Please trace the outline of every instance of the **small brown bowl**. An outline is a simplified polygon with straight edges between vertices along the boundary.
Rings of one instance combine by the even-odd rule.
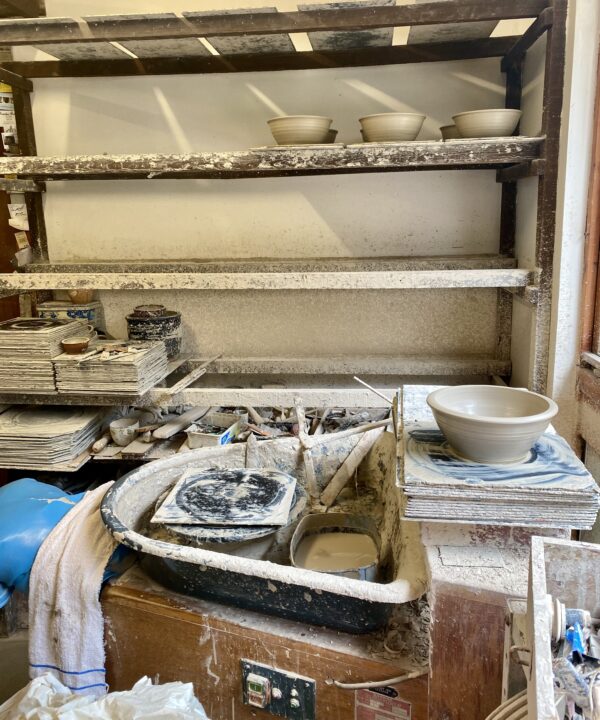
[[[66,354],[74,354],[72,355],[83,353],[88,348],[91,338],[83,336],[73,336],[64,339],[61,341],[61,345]]]

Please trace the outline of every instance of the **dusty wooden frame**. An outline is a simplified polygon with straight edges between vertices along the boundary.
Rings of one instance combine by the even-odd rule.
[[[4,180],[26,189],[30,221],[36,237],[36,265],[13,277],[0,278],[0,292],[88,287],[98,280],[103,286],[153,288],[155,280],[144,265],[129,269],[129,277],[118,278],[114,268],[73,265],[65,269],[48,265],[41,195],[46,180],[65,179],[156,177],[231,177],[416,170],[447,168],[497,168],[497,181],[502,184],[501,221],[498,258],[514,258],[518,180],[536,175],[539,183],[535,270],[525,279],[502,268],[485,267],[467,269],[461,287],[496,287],[498,292],[496,366],[510,367],[510,357],[513,297],[527,303],[535,315],[534,356],[528,385],[543,392],[547,381],[559,144],[565,55],[567,0],[462,0],[458,2],[429,2],[424,4],[298,12],[203,16],[184,12],[184,21],[174,16],[108,16],[83,19],[57,18],[0,21],[0,42],[13,45],[197,37],[338,30],[468,22],[535,17],[529,29],[519,38],[487,38],[475,41],[365,49],[354,52],[294,53],[198,58],[157,58],[150,60],[78,60],[4,64],[4,77],[13,77],[19,103],[19,121],[28,157],[3,159],[0,172],[17,174],[17,179]],[[498,56],[506,76],[506,107],[521,107],[522,66],[526,51],[545,33],[547,38],[544,82],[543,133],[533,154],[515,150],[502,160],[489,154],[487,144],[467,141],[461,152],[459,144],[449,143],[431,154],[431,143],[414,143],[412,150],[398,147],[395,152],[374,149],[346,148],[328,151],[317,159],[292,151],[268,152],[258,159],[255,151],[222,154],[198,153],[192,158],[184,156],[119,156],[104,158],[35,158],[35,141],[29,103],[30,77],[90,76],[182,72],[226,72],[384,64]],[[411,276],[408,269],[394,270],[388,275],[371,263],[370,269],[330,274],[314,269],[318,288],[451,287],[444,273],[439,284],[422,274],[439,269],[426,263]],[[293,268],[275,281],[268,267],[233,278],[213,276],[207,263],[159,280],[159,286],[177,288],[184,279],[189,290],[221,287],[240,289],[257,280],[257,289],[297,288]],[[103,272],[114,271],[110,281]]]

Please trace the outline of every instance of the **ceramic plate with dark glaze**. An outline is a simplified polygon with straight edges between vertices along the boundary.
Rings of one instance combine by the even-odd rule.
[[[270,525],[280,526],[287,523],[297,481],[291,476],[276,470],[228,469],[188,470],[175,485],[164,502],[153,515],[152,522],[165,524],[210,525],[226,526],[237,525],[255,526]]]

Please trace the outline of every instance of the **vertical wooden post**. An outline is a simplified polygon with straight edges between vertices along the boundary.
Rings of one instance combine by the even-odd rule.
[[[546,60],[544,82],[542,133],[547,137],[542,150],[545,161],[545,173],[539,177],[538,194],[536,251],[536,265],[540,272],[538,300],[535,310],[533,360],[530,371],[530,385],[533,390],[545,392],[548,379],[549,345],[551,321],[553,271],[553,263],[555,240],[557,192],[559,169],[559,152],[565,66],[566,26],[568,0],[552,0],[553,14],[553,26],[547,32]]]
[[[500,254],[514,257],[515,249],[517,197],[517,181],[502,183],[500,230],[499,249]],[[496,358],[500,360],[510,360],[511,348],[512,320],[512,312],[513,298],[508,292],[502,289],[497,289],[497,335]],[[506,84],[505,107],[510,108],[520,109],[522,93],[522,77],[523,59],[522,57],[508,68],[506,74]]]
[[[29,91],[13,86],[13,93],[17,131],[19,146],[23,155],[32,156],[37,154],[30,95]],[[48,258],[46,230],[44,216],[43,201],[41,193],[25,193],[25,199],[31,236],[33,240],[33,247],[34,259],[38,262],[47,262]]]

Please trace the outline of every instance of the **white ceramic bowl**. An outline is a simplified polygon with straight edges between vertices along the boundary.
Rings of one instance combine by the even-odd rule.
[[[440,129],[441,134],[444,141],[454,139],[459,139],[462,137],[457,128],[455,124],[441,126]]]
[[[268,121],[271,132],[276,142],[280,145],[318,144],[328,142],[329,129],[333,119],[327,117],[306,115],[297,115],[295,116],[284,116],[274,118]]]
[[[515,130],[522,115],[521,110],[513,109],[487,109],[460,113],[452,117],[461,136],[465,138],[502,137],[511,136]]]
[[[413,113],[381,113],[364,117],[359,120],[362,127],[363,137],[366,142],[412,141],[416,139],[422,127],[426,116],[421,114]]]
[[[441,388],[429,394],[427,401],[440,428],[451,445],[461,456],[479,463],[499,463],[516,462],[524,458],[559,410],[554,401],[544,396],[524,389],[501,386],[473,385],[463,385]]]

